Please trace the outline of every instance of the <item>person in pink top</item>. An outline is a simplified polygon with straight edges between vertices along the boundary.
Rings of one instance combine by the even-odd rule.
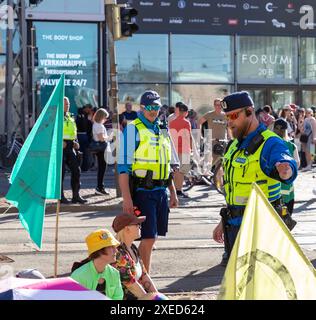
[[[264,124],[267,128],[272,129],[273,125],[275,121],[275,118],[270,114],[271,112],[271,107],[269,105],[265,105],[262,110],[263,110],[259,115],[259,122]]]
[[[188,173],[191,167],[190,164],[190,157],[192,148],[191,129],[191,125],[190,121],[185,118],[188,116],[188,107],[183,103],[179,105],[179,113],[178,117],[171,122],[169,122],[169,128],[172,139],[179,157],[180,165],[179,171],[175,171],[174,178],[175,186],[178,197],[188,198],[187,194],[183,193],[182,189],[184,180],[184,175]]]

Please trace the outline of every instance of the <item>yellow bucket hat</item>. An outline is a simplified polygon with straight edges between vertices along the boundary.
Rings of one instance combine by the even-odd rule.
[[[88,248],[88,251],[89,255],[103,248],[111,246],[117,246],[120,244],[111,233],[109,230],[105,229],[100,229],[91,233],[87,236],[85,240]]]

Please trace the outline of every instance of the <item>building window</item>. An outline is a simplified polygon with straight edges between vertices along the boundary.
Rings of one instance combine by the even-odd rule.
[[[0,54],[6,54],[6,31],[2,30],[0,30]]]
[[[291,89],[286,90],[282,89],[273,89],[275,90],[271,90],[272,104],[273,109],[276,110],[281,110],[286,104],[295,103],[296,99],[296,94],[295,90],[289,90]]]
[[[215,98],[223,98],[231,92],[231,85],[200,85],[194,84],[190,85],[186,84],[180,85],[172,85],[172,94],[171,92],[172,105],[179,101],[183,102],[188,105],[189,109],[194,109],[200,116],[213,109],[213,102]]]
[[[118,72],[118,80],[121,82],[168,82],[168,35],[144,35],[135,35],[131,38],[125,41],[116,41],[116,48]]]
[[[286,37],[264,37],[240,36],[238,39],[238,61],[237,72],[238,82],[244,83],[281,84],[293,84],[297,83],[297,63],[298,51],[296,38]]]
[[[301,41],[301,57],[300,70],[301,82],[304,84],[315,84],[316,82],[316,39],[314,38],[302,38]]]
[[[38,65],[35,69],[35,81],[40,85],[41,91],[41,108],[44,107],[61,74],[65,72],[65,95],[69,97],[71,106],[71,112],[76,113],[77,109],[88,103],[95,107],[98,102],[98,35],[97,24],[75,23],[35,22],[37,45],[38,49]]]
[[[171,35],[172,67],[172,81],[179,82],[213,82],[222,83],[233,82],[233,53],[232,36],[226,36],[192,35]]]
[[[104,21],[104,0],[58,0],[50,1],[44,0],[46,1],[39,1],[37,5],[30,5],[26,6],[26,19],[41,20],[55,20],[59,21],[63,20],[68,21]]]
[[[303,90],[302,93],[302,107],[307,108],[316,107],[316,90]]]

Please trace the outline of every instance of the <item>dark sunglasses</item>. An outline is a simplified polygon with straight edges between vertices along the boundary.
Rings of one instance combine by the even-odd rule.
[[[157,111],[161,108],[160,107],[159,105],[147,105],[149,106],[145,106],[144,109],[147,111]]]

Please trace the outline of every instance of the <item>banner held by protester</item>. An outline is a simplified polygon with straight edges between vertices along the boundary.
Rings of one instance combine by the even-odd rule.
[[[241,227],[231,254],[223,279],[218,299],[225,300],[289,300],[316,299],[316,271],[299,246],[282,220],[268,201],[259,187],[254,183],[252,189],[244,214]]]
[[[63,120],[64,77],[64,75],[62,75],[46,105],[27,138],[20,152],[13,169],[10,178],[10,187],[6,197],[7,201],[18,208],[21,223],[28,232],[33,242],[41,249],[42,244],[42,238],[45,207],[45,201],[48,199],[60,199],[61,195],[61,176],[62,154]]]

